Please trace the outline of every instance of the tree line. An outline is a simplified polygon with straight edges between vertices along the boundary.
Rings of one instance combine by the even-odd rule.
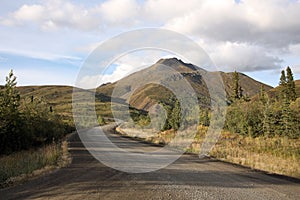
[[[38,98],[32,96],[26,99],[22,98],[16,88],[17,82],[12,70],[6,78],[6,82],[4,87],[0,88],[0,154],[8,154],[12,152],[39,146],[60,140],[72,128],[65,124],[64,124],[60,117],[54,112],[52,107]]]
[[[278,90],[273,94],[266,92],[262,84],[258,98],[250,98],[246,95],[244,95],[242,87],[239,80],[239,73],[235,71],[232,77],[233,85],[231,95],[228,99],[228,104],[224,129],[230,132],[253,137],[262,136],[270,137],[279,136],[285,136],[291,138],[298,138],[300,135],[300,98],[297,99],[295,82],[291,68],[287,66],[287,69],[282,71],[281,74]],[[161,127],[161,131],[172,129],[176,131],[182,126],[184,120],[189,120],[181,112],[181,108],[180,103],[174,95],[167,100],[158,102],[162,105],[166,112],[166,121],[161,123],[158,127]],[[209,107],[201,107],[199,115],[199,125],[208,126],[210,125],[211,111]],[[150,121],[150,117],[138,117],[137,119],[147,125]]]
[[[254,137],[261,136],[273,137],[274,136],[286,136],[292,138],[298,138],[300,135],[300,98],[297,98],[295,84],[292,71],[290,67],[287,67],[286,71],[282,69],[279,85],[279,95],[271,97],[268,92],[266,92],[262,85],[258,100],[245,100],[239,92],[241,87],[238,81],[238,77],[235,72],[233,79],[235,85],[233,89],[233,99],[230,106],[228,107],[225,128],[226,129],[231,132]]]

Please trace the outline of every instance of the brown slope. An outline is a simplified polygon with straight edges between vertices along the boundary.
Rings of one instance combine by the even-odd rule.
[[[72,95],[74,87],[70,86],[47,85],[45,86],[21,86],[17,87],[17,89],[20,93],[20,95],[22,99],[29,99],[32,97],[36,98],[34,99],[39,99],[47,103],[52,106],[54,111],[59,114],[63,116],[68,121],[72,120]],[[81,91],[79,88],[77,91]],[[81,90],[84,91],[86,90]]]
[[[278,86],[268,91],[268,96],[271,98],[277,99],[280,98],[280,86]],[[295,80],[296,91],[297,97],[300,97],[300,80]]]
[[[134,73],[112,84],[97,88],[97,92],[102,93],[107,93],[108,89],[114,90],[114,94],[119,98],[127,99],[127,102],[131,105],[139,109],[144,109],[146,110],[154,104],[160,101],[167,100],[171,95],[171,91],[161,86],[161,82],[168,82],[168,84],[176,84],[183,83],[186,79],[196,92],[201,103],[205,104],[205,105],[209,104],[208,96],[209,97],[208,91],[200,73],[207,73],[206,71],[195,66],[191,64],[187,64],[175,58],[169,59],[162,59],[153,65],[147,68],[140,71]],[[183,90],[187,89],[180,85],[177,85],[178,88],[182,87],[182,91]],[[178,74],[174,74],[174,70]]]
[[[252,97],[259,93],[261,86],[263,86],[266,92],[272,89],[272,87],[263,83],[260,82],[242,73],[239,73],[239,82],[243,90],[243,94],[251,98]],[[222,72],[221,71],[221,75],[223,79],[223,80],[226,90],[226,92],[228,96],[232,96],[233,92],[233,82],[234,84],[233,77],[233,72],[226,73]]]
[[[93,91],[77,88],[70,86],[56,86],[50,85],[52,86],[24,86],[16,87],[20,94],[21,99],[27,99],[28,102],[32,96],[36,99],[39,99],[45,102],[52,107],[55,113],[60,115],[67,121],[73,121],[72,99],[75,91],[76,98],[81,98],[85,99],[84,97],[88,94],[92,93],[94,96]],[[95,104],[96,114],[99,116],[112,118],[111,107],[111,97],[104,94],[95,93]],[[123,107],[128,107],[128,105],[124,104],[124,100],[120,101],[114,99],[117,105]],[[109,90],[110,84],[106,84],[107,90],[107,94],[111,94],[108,92],[112,90]],[[134,108],[130,108],[130,111],[135,112],[140,112]]]
[[[300,97],[300,80],[296,80],[295,83],[296,87],[296,91],[297,97]]]
[[[171,91],[160,85],[160,83],[165,78],[175,82],[183,78],[188,81],[196,93],[201,105],[206,106],[210,106],[210,96],[205,82],[203,76],[214,77],[220,76],[223,80],[226,93],[230,97],[233,86],[232,73],[216,72],[208,72],[192,64],[186,63],[176,58],[170,58],[168,59],[161,59],[153,65],[147,68],[132,74],[112,84],[101,86],[97,89],[97,93],[111,94],[115,87],[117,86],[121,88],[114,91],[118,97],[128,99],[127,102],[131,105],[139,109],[143,109],[148,110],[151,106],[157,102],[166,100],[172,95]],[[240,78],[240,83],[244,91],[245,95],[251,97],[260,92],[261,85],[263,85],[266,91],[270,90],[272,87],[259,82],[239,72]],[[173,75],[169,78],[166,70],[167,66],[181,74],[179,75]],[[157,82],[143,85],[144,79],[156,81]],[[217,81],[213,78],[208,81],[215,81],[218,85]]]

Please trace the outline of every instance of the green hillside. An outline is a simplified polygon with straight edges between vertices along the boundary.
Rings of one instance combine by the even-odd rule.
[[[78,88],[75,88],[71,86],[60,86],[51,85],[47,86],[21,86],[16,88],[20,93],[21,98],[24,99],[37,98],[51,106],[54,112],[62,116],[65,121],[71,122],[73,121],[72,100],[72,96],[74,91],[76,96],[84,96],[89,93],[94,94],[92,91]],[[111,98],[103,93],[95,93],[95,107],[97,115],[106,118],[112,118],[111,107]],[[117,106],[125,107],[128,108],[128,104],[121,100],[119,101],[115,101]],[[139,110],[130,107],[130,112],[138,114],[141,112]]]

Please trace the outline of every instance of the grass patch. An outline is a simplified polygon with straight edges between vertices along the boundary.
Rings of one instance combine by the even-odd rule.
[[[236,134],[232,134],[227,132],[223,132],[221,138],[212,150],[211,155],[221,160],[242,165],[272,173],[280,174],[298,178],[300,178],[300,139],[292,139],[285,137],[279,137],[279,136],[270,138],[261,136],[254,138],[246,136],[241,136]]]
[[[54,143],[43,147],[36,150],[35,149],[17,152],[9,155],[0,157],[0,187],[4,187],[14,181],[12,179],[19,176],[24,176],[32,174],[36,170],[44,168],[47,166],[54,167],[58,166],[62,166],[66,164],[67,156],[67,142],[65,141],[62,143]]]
[[[300,178],[300,138],[295,139],[279,136],[271,137],[261,136],[257,137],[243,136],[238,134],[234,134],[226,131],[223,131],[218,141],[210,153],[211,156],[224,161],[233,163],[264,171],[293,177]],[[198,131],[193,142],[186,152],[198,153],[208,128],[204,126],[199,126]]]
[[[300,138],[296,139],[292,139],[287,137],[282,137],[278,136],[274,137],[266,137],[262,136],[254,138],[231,133],[226,131],[223,131],[217,143],[210,153],[210,155],[220,160],[237,164],[264,171],[293,177],[300,178]],[[139,138],[144,138],[146,141],[159,144],[167,144],[175,137],[176,133],[172,130],[161,132],[151,136],[152,137],[147,137],[146,133],[137,133],[134,135],[127,135],[133,137],[139,136]],[[188,153],[199,153],[203,140],[209,127],[203,126],[198,126],[197,133],[189,148],[185,149]],[[128,133],[133,133],[133,130],[129,130]]]

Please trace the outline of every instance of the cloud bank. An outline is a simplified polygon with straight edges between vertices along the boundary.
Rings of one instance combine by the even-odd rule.
[[[0,13],[0,27],[4,27],[8,33],[16,27],[39,33],[44,37],[67,33],[73,35],[66,44],[74,43],[78,46],[68,50],[71,57],[77,57],[78,53],[85,56],[90,51],[102,40],[106,39],[115,34],[134,29],[148,27],[159,27],[179,32],[193,39],[207,51],[217,66],[226,71],[235,70],[250,72],[265,70],[279,70],[283,64],[288,62],[287,57],[297,58],[295,67],[300,65],[300,0],[268,0],[264,1],[254,0],[244,0],[240,1],[228,0],[189,0],[183,1],[151,0],[140,1],[134,0],[109,0],[99,3],[93,1],[89,3],[67,0],[51,0],[47,1],[40,1],[24,4],[11,11]],[[24,51],[29,50],[21,45],[20,50]],[[45,45],[53,46],[45,40]],[[17,36],[23,34],[13,32]],[[86,42],[83,38],[89,38]],[[67,52],[61,52],[64,56]],[[9,47],[2,47],[8,50]]]

